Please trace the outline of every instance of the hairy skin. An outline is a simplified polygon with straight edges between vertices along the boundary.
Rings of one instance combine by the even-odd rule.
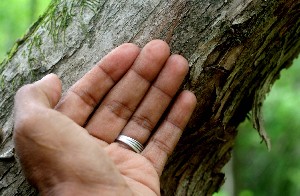
[[[15,99],[15,123],[14,138],[16,151],[26,176],[31,183],[37,187],[42,195],[160,195],[160,187],[159,178],[166,162],[178,141],[196,105],[196,99],[193,93],[186,91],[181,92],[171,106],[169,106],[184,78],[188,70],[188,63],[181,55],[170,55],[169,47],[165,42],[158,40],[152,40],[142,50],[132,44],[124,44],[115,49],[106,56],[89,72],[69,89],[65,96],[61,98],[61,83],[57,76],[53,74],[48,75],[35,83],[24,86],[17,93]],[[120,132],[141,142],[146,148],[139,154],[135,153],[126,145],[115,141]],[[169,112],[165,119],[159,119],[169,107]],[[159,126],[155,125],[160,122]]]

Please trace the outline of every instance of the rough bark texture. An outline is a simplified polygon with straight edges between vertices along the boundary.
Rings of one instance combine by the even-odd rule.
[[[252,108],[253,123],[268,143],[261,123],[260,108],[263,100],[271,85],[279,76],[280,70],[289,66],[292,60],[298,53],[300,49],[300,5],[299,0],[174,0],[167,1],[161,0],[84,0],[78,1],[54,0],[48,10],[31,28],[25,37],[17,42],[5,61],[0,66],[0,111],[0,124],[3,134],[0,146],[0,195],[37,195],[36,191],[29,186],[23,176],[19,165],[13,155],[12,133],[13,125],[13,97],[17,89],[24,84],[37,80],[47,73],[54,72],[60,76],[66,89],[86,72],[111,49],[125,42],[132,42],[142,46],[150,40],[157,38],[164,39],[170,44],[172,52],[184,55],[190,62],[190,72],[182,88],[189,89],[196,93],[198,100],[197,109],[175,152],[169,161],[161,178],[163,195],[210,195],[218,189],[225,179],[220,170],[229,159],[236,134],[236,127],[244,119]]]

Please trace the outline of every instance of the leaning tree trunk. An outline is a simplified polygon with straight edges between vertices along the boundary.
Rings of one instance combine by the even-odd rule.
[[[12,140],[13,120],[13,97],[17,89],[24,84],[32,82],[51,72],[59,75],[66,89],[86,72],[111,49],[125,42],[132,42],[142,46],[149,41],[156,38],[163,39],[170,44],[172,52],[181,54],[188,58],[190,65],[190,71],[182,88],[194,91],[198,99],[197,108],[173,155],[169,160],[161,179],[162,195],[210,195],[218,189],[225,179],[220,170],[229,159],[237,131],[236,127],[244,119],[251,109],[253,121],[263,139],[269,144],[261,122],[260,106],[271,85],[279,76],[280,70],[289,66],[300,49],[300,5],[299,0],[174,0],[167,1],[161,0],[82,0],[78,1],[54,0],[47,11],[30,29],[23,39],[19,40],[0,67],[1,108],[0,123],[3,134],[0,149],[0,195],[35,195],[36,191],[28,185],[14,156]]]

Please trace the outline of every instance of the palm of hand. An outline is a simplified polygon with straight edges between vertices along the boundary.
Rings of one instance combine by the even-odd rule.
[[[110,157],[114,162],[116,166],[126,182],[126,183],[135,195],[160,195],[160,191],[159,176],[152,163],[142,155],[138,154],[118,146],[111,144],[106,149],[109,153]]]
[[[185,59],[178,55],[169,56],[169,48],[164,42],[156,40],[149,43],[141,50],[131,44],[122,45],[103,58],[101,62],[73,86],[64,97],[60,100],[61,86],[57,76],[50,75],[39,81],[23,88],[17,93],[15,100],[15,131],[14,135],[17,153],[20,159],[26,175],[30,181],[38,187],[41,193],[58,192],[65,191],[65,188],[83,191],[87,189],[85,193],[111,193],[143,195],[159,195],[159,177],[166,161],[179,139],[183,129],[187,123],[194,108],[196,101],[193,94],[186,91],[181,93],[174,103],[165,119],[155,131],[154,128],[167,108],[187,72],[187,63]],[[134,153],[127,145],[114,141],[120,133],[133,138],[145,145],[144,151],[140,154]]]

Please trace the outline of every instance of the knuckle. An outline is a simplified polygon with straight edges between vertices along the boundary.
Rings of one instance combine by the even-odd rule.
[[[32,131],[30,131],[34,126],[37,121],[38,123],[38,116],[31,112],[26,112],[28,113],[18,114],[16,117],[14,127],[14,131],[16,136],[27,136]]]
[[[44,126],[43,123],[47,119],[49,118],[49,114],[48,114],[47,110],[44,109],[34,105],[31,105],[28,109],[21,111],[16,112],[15,116],[14,125],[14,140],[18,140],[22,138],[31,138],[39,132],[41,131],[38,127]]]
[[[72,93],[79,97],[84,103],[93,108],[98,104],[98,101],[93,95],[90,91],[84,89],[72,88],[70,90],[71,94]]]
[[[151,130],[153,130],[155,126],[155,125],[150,119],[145,116],[139,115],[140,116],[136,115],[134,116],[133,116],[131,120],[141,127],[151,132]]]
[[[128,106],[116,100],[113,100],[109,101],[105,103],[104,104],[105,108],[106,107],[113,113],[118,117],[122,119],[127,120],[129,119],[133,112]]]
[[[170,148],[170,146],[166,144],[166,142],[158,138],[153,138],[152,142],[157,146],[157,148],[161,150],[161,151],[166,153],[168,157],[171,155],[173,150],[171,146]]]
[[[27,93],[34,91],[32,90],[36,90],[35,89],[34,85],[30,84],[26,84],[28,85],[25,85],[18,89],[17,93],[16,91],[15,99],[21,97],[22,99],[23,95],[29,94]]]
[[[27,112],[26,110],[26,113],[18,114],[16,114],[15,122],[14,126],[15,130],[19,132],[23,132],[30,129],[39,121],[39,117],[40,115],[35,114],[36,112],[29,111]]]

